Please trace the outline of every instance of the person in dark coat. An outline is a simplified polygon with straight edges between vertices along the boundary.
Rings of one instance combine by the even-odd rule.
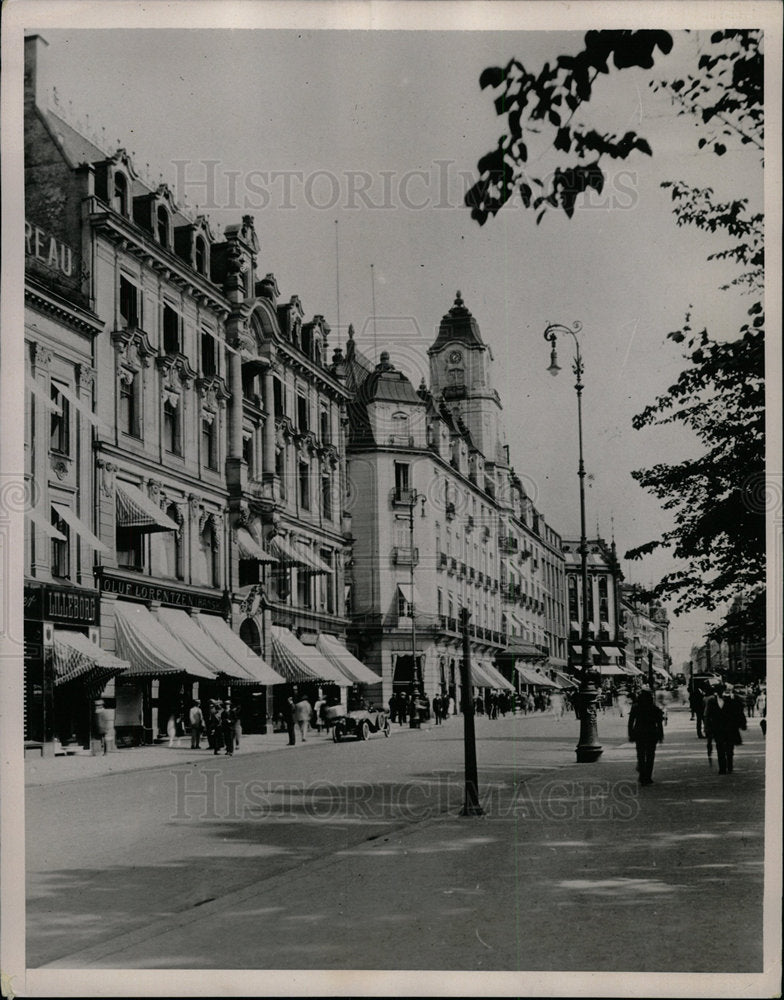
[[[696,718],[697,738],[704,738],[703,727],[704,703],[704,696],[702,691],[698,686],[694,686],[690,694],[689,699],[691,714],[691,720]]]
[[[289,696],[284,707],[284,716],[288,737],[288,745],[296,745],[295,734],[296,709],[293,697]]]
[[[237,717],[230,701],[226,700],[220,719],[220,725],[223,742],[225,746],[226,755],[233,755],[235,738],[235,728]]]
[[[441,724],[441,699],[439,695],[435,694],[432,700],[432,710],[436,726]]]
[[[400,691],[398,694],[398,721],[401,726],[406,724],[408,715],[408,701],[404,692]]]
[[[721,683],[715,686],[714,691],[705,701],[704,723],[707,738],[714,741],[717,754],[719,774],[733,773],[734,747],[742,743],[740,732],[748,727],[742,703],[733,695],[732,690]]]
[[[219,700],[213,700],[210,704],[210,708],[207,723],[209,745],[213,748],[213,755],[217,755],[223,744],[223,736],[221,722],[222,708]]]
[[[637,767],[640,785],[649,785],[653,783],[652,774],[657,743],[663,742],[664,736],[662,711],[655,703],[652,692],[646,688],[640,691],[637,699],[630,712],[628,723],[628,739],[636,744]]]

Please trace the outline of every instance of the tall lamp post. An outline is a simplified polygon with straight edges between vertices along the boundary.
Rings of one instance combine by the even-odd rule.
[[[409,716],[409,728],[420,728],[421,723],[420,710],[420,705],[423,699],[423,681],[421,668],[417,656],[416,619],[416,612],[414,582],[415,555],[414,538],[414,512],[417,504],[421,504],[421,518],[425,516],[424,508],[426,500],[425,495],[411,488],[409,492],[409,534],[410,604],[413,678],[413,702]]]
[[[602,748],[598,741],[596,703],[598,692],[590,657],[590,640],[588,634],[588,587],[585,497],[585,470],[583,454],[582,409],[583,374],[584,370],[578,334],[582,328],[580,321],[575,321],[571,328],[561,324],[549,324],[544,332],[544,339],[551,344],[550,365],[547,370],[555,377],[561,369],[558,363],[556,346],[558,334],[569,335],[574,339],[575,349],[572,368],[576,378],[575,389],[577,394],[579,459],[578,471],[580,499],[580,526],[581,586],[582,592],[580,689],[577,695],[580,732],[576,753],[577,762],[594,762],[601,756]]]

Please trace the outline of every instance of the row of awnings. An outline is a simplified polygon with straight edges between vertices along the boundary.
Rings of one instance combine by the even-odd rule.
[[[500,672],[496,667],[487,661],[477,661],[471,663],[471,677],[473,685],[479,687],[487,687],[495,689],[513,691],[514,687]]]
[[[525,664],[517,663],[515,668],[524,684],[547,688],[559,689],[563,685],[558,682],[553,680],[538,670]]]

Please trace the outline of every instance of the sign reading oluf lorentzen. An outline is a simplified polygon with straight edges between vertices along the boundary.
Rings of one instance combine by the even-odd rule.
[[[41,227],[25,221],[25,252],[28,257],[32,257],[66,277],[71,278],[74,274],[74,255],[71,247]]]

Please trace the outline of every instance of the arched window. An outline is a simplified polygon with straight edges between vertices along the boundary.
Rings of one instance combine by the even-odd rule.
[[[243,641],[252,651],[258,655],[262,655],[261,640],[259,629],[255,620],[251,618],[247,618],[241,623],[239,633],[240,637]]]
[[[128,217],[128,184],[126,176],[121,171],[115,171],[113,178],[113,197],[112,206],[120,215]]]
[[[169,215],[165,206],[159,205],[157,211],[157,237],[160,244],[165,247],[169,248]]]
[[[204,276],[207,276],[207,245],[205,239],[201,236],[197,236],[195,242],[195,268],[198,273]]]

